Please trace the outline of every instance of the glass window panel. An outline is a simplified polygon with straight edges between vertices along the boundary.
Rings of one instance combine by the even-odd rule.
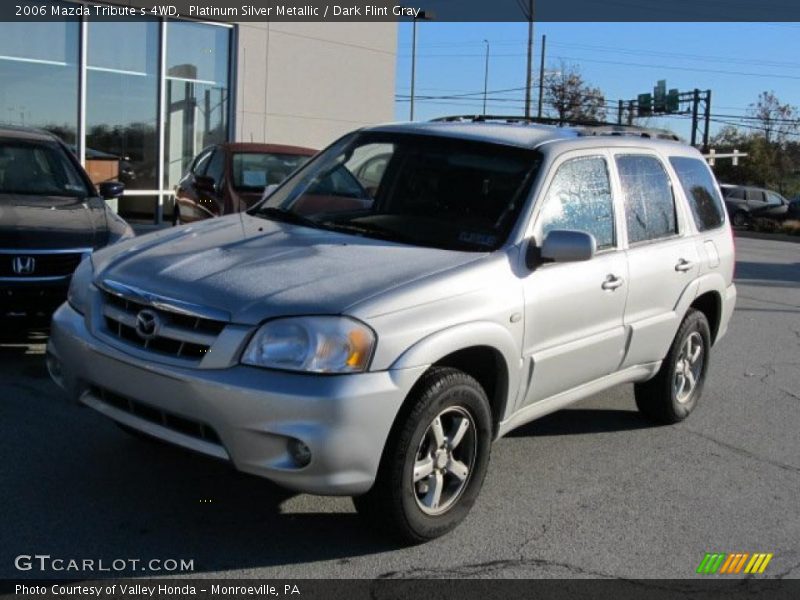
[[[652,156],[636,155],[616,156],[624,200],[628,237],[630,243],[634,243],[667,237],[677,234],[677,226],[674,197],[671,182],[660,160]]]
[[[541,216],[542,222],[542,238],[551,230],[577,230],[592,234],[595,238],[599,250],[615,247],[614,212],[610,184],[606,161],[599,157],[589,157],[570,160],[560,166],[546,195]]]
[[[154,21],[91,21],[88,28],[86,131],[86,167],[95,183],[106,180],[120,180],[126,184],[126,189],[158,189],[158,50],[159,24]]]
[[[228,106],[229,98],[228,79],[230,31],[226,28],[190,22],[169,22],[167,34],[166,124],[165,138],[166,144],[165,168],[167,176],[166,187],[175,186],[189,166],[194,156],[205,147],[226,141],[228,136]]]
[[[0,122],[16,125],[46,129],[61,137],[66,143],[74,145],[76,141],[78,114],[79,21],[74,20],[56,22],[0,22],[0,110]]]
[[[705,161],[686,157],[671,157],[670,161],[677,174],[690,205],[697,228],[701,231],[717,228],[724,223],[724,215],[722,201],[718,193],[712,174]],[[741,188],[734,188],[731,197],[742,198],[743,194]]]

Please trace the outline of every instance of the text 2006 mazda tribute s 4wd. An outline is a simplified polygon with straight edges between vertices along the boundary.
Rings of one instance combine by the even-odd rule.
[[[717,183],[699,152],[683,144],[648,137],[507,123],[440,122],[375,127],[344,136],[292,175],[264,201],[246,213],[154,233],[96,252],[82,263],[74,276],[68,302],[55,314],[47,359],[53,378],[75,398],[129,429],[232,462],[237,468],[299,491],[353,496],[359,512],[409,541],[429,540],[457,526],[474,503],[486,474],[492,441],[520,425],[616,384],[634,383],[637,405],[646,416],[663,424],[683,420],[698,403],[713,346],[724,334],[735,303],[733,243]]]

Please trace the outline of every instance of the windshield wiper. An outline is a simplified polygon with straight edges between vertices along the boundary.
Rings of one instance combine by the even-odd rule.
[[[364,222],[360,223],[341,223],[335,222],[325,222],[330,229],[339,231],[350,232],[359,235],[374,236],[384,240],[417,245],[420,245],[418,241],[406,235],[379,225]]]
[[[287,209],[278,207],[262,207],[254,212],[253,215],[266,218],[272,220],[319,229],[327,229],[320,222]]]

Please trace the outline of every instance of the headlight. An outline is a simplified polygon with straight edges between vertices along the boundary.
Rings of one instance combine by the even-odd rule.
[[[242,362],[249,365],[286,370],[322,373],[349,373],[366,371],[375,345],[375,335],[369,327],[351,318],[330,316],[298,317],[277,319],[264,324],[256,333],[242,356]]]
[[[81,314],[84,314],[87,307],[90,288],[93,275],[93,267],[90,255],[86,255],[77,268],[72,277],[68,293],[68,302],[72,308]]]

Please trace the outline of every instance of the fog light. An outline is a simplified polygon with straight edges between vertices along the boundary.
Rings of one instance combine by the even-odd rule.
[[[299,468],[302,468],[308,465],[311,461],[311,450],[305,443],[297,439],[291,438],[288,443],[288,450],[292,459]]]
[[[46,356],[46,367],[51,378],[62,390],[66,390],[66,387],[60,361],[52,354],[48,353]]]

